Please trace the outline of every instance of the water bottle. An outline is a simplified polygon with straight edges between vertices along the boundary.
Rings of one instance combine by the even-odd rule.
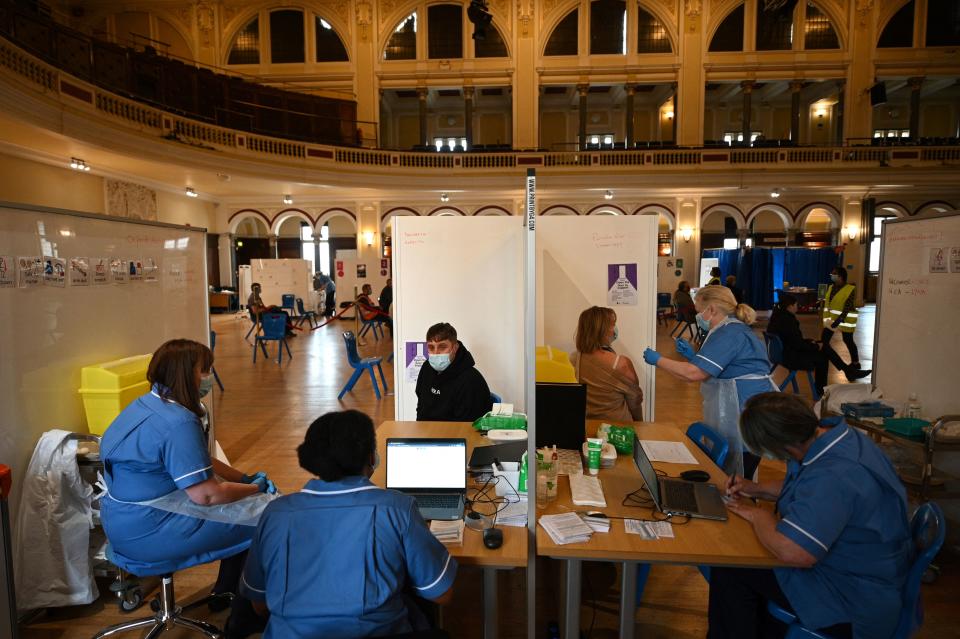
[[[921,419],[921,415],[922,409],[920,401],[919,401],[916,393],[910,393],[907,406],[906,417],[914,419]]]

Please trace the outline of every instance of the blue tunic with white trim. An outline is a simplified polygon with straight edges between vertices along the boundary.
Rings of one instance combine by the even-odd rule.
[[[912,557],[913,547],[909,528],[906,493],[889,460],[870,439],[838,418],[824,420],[823,426],[833,427],[814,441],[801,463],[790,460],[778,503],[781,518],[776,529],[817,558],[817,563],[809,569],[779,568],[774,571],[782,590],[805,627],[820,628],[842,623],[852,623],[855,637],[889,638],[896,627],[901,607],[902,590]]]
[[[255,530],[253,526],[231,525],[169,512],[133,502],[148,501],[202,482],[215,476],[199,418],[181,405],[161,398],[153,391],[138,398],[124,409],[106,430],[101,442],[101,455],[109,495],[102,500],[101,512],[104,529],[118,563],[128,571],[140,576],[165,574],[187,567],[232,556],[246,549]]]
[[[265,602],[271,612],[264,639],[314,638],[341,639],[398,634],[412,631],[402,593],[406,585],[420,596],[429,599],[443,595],[453,584],[458,564],[431,533],[410,496],[377,487],[365,477],[351,476],[336,482],[309,481],[303,491],[278,498],[265,509],[256,532],[241,583],[241,593],[252,600]]]
[[[769,376],[771,367],[764,345],[749,326],[739,321],[731,321],[714,328],[709,332],[705,342],[690,362],[714,378],[729,379],[747,376]],[[746,401],[754,395],[775,390],[768,379],[738,379],[736,382],[741,412]]]

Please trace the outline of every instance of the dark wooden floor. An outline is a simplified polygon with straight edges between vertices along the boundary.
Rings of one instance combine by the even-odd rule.
[[[268,359],[252,363],[250,346],[243,341],[248,321],[223,314],[212,319],[218,337],[216,366],[227,389],[214,397],[217,436],[232,463],[243,470],[266,470],[284,492],[299,490],[309,476],[297,467],[295,450],[311,420],[327,411],[345,408],[364,410],[378,423],[394,418],[393,396],[376,401],[368,379],[362,377],[353,392],[340,402],[336,397],[348,374],[341,333],[352,326],[344,321],[292,339],[293,360],[280,366]],[[637,637],[705,637],[707,586],[700,574],[691,567],[655,566],[637,612]],[[24,639],[76,639],[91,637],[99,628],[147,613],[142,609],[129,615],[120,613],[109,592],[94,604],[49,612],[23,629]],[[618,610],[618,577],[614,564],[589,564],[585,570],[582,622],[585,635],[592,624],[595,639],[616,637]],[[922,587],[927,619],[921,637],[960,637],[960,614],[953,597],[960,589],[960,566],[955,556],[944,552],[939,559],[943,572],[936,584]],[[444,611],[444,625],[456,638],[473,639],[481,637],[480,572],[466,567],[458,575],[453,604]],[[700,397],[696,384],[684,384],[662,373],[657,378],[656,406],[659,417],[685,423],[700,418]],[[525,577],[522,571],[500,573],[501,636],[509,639],[525,637]],[[543,561],[538,565],[538,638],[545,636],[546,621],[558,618],[557,600],[561,576],[555,562]],[[178,596],[187,601],[208,591],[215,577],[215,566],[200,566],[177,574]],[[861,316],[857,339],[864,368],[871,364],[874,313],[868,308]],[[391,344],[371,342],[361,349],[364,355],[389,354]],[[658,328],[658,347],[667,354],[674,352],[665,327]],[[802,322],[809,337],[818,332],[816,319],[807,315]],[[221,625],[226,613],[210,614],[203,610],[196,615]],[[765,462],[761,472],[767,477],[782,473],[782,469]],[[834,345],[845,359],[847,354],[838,337]],[[393,387],[392,367],[386,366],[387,381]],[[191,637],[178,630],[164,636]],[[841,381],[837,372],[831,369],[831,381]],[[800,390],[809,393],[804,380]]]

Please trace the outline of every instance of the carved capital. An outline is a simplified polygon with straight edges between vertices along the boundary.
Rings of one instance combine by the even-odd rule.
[[[702,11],[702,0],[684,0],[684,12],[687,17],[697,17],[701,15]]]
[[[859,25],[862,27],[867,25],[870,16],[874,8],[874,0],[857,0],[856,5],[856,9]]]
[[[576,86],[578,93],[579,97],[584,97],[588,94],[590,86],[589,84],[578,84]]]
[[[372,23],[372,19],[373,11],[371,3],[367,0],[360,0],[356,5],[356,21],[358,29],[358,34],[361,41],[369,41],[370,35],[370,27]]]
[[[908,84],[912,92],[918,92],[921,90],[925,77],[909,77],[908,80]]]
[[[789,88],[792,93],[799,93],[802,89],[804,85],[804,82],[799,80],[794,80],[789,83]]]

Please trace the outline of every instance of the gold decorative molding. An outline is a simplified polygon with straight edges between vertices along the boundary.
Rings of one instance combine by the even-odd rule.
[[[684,5],[685,15],[689,18],[699,17],[702,12],[702,0],[684,0]]]
[[[397,0],[383,0],[379,3],[380,7],[380,18],[381,26],[385,26],[384,23],[391,15],[397,6],[398,4]]]
[[[858,22],[861,27],[867,26],[869,18],[874,8],[874,0],[857,0],[856,5],[856,11],[858,18]]]
[[[525,38],[531,37],[531,33],[530,26],[533,21],[535,14],[535,0],[518,0],[517,5],[517,20],[519,36]]]
[[[214,32],[216,21],[215,10],[208,2],[201,2],[196,5],[196,22],[200,40],[201,46],[208,48],[214,46]]]
[[[371,2],[368,0],[359,0],[356,5],[356,21],[358,29],[358,36],[362,42],[368,42],[370,39],[370,28],[372,23],[373,9]]]

